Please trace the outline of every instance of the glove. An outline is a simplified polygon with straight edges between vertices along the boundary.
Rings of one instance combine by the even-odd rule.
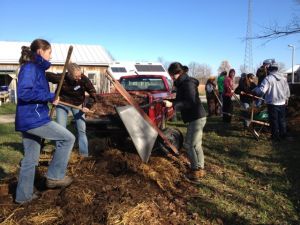
[[[168,107],[168,108],[173,106],[173,103],[167,100],[165,100],[163,101],[166,107]]]

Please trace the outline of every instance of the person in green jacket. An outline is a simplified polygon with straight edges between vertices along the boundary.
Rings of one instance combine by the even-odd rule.
[[[217,83],[219,95],[219,98],[222,104],[223,104],[223,97],[222,97],[224,90],[224,82],[226,75],[227,77],[227,73],[228,72],[225,71],[221,72],[217,79]],[[221,107],[222,109],[222,106]]]

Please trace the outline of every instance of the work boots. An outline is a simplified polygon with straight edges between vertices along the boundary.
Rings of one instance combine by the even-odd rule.
[[[196,170],[190,170],[189,174],[187,176],[190,180],[194,181],[198,181],[206,175],[206,173],[204,169],[200,169]]]
[[[73,181],[73,179],[71,177],[67,176],[66,175],[63,179],[59,180],[47,179],[46,184],[47,188],[52,188],[50,189],[57,188],[61,188],[68,187]]]

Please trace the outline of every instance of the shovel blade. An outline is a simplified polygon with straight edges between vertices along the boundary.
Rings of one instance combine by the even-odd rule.
[[[126,106],[116,107],[116,110],[118,114],[125,126],[132,140],[139,155],[143,162],[147,163],[149,159],[155,142],[158,135],[158,133],[142,116],[133,106],[129,105]]]

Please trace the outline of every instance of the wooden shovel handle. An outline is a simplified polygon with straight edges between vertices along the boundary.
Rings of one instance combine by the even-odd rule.
[[[69,63],[73,49],[73,46],[71,45],[68,50],[68,51],[65,63],[63,69],[62,75],[57,89],[56,92],[54,101],[55,100],[57,100],[59,96],[64,80],[67,68],[67,66]],[[55,105],[52,105],[52,106],[49,117],[52,118],[54,113],[55,107]]]
[[[77,109],[81,110],[82,112],[83,108],[81,106],[77,106],[66,102],[60,101],[59,101],[58,105],[59,104],[71,107]],[[95,112],[93,111],[90,111],[86,113],[90,114],[93,114]]]
[[[66,102],[60,101],[59,101],[58,105],[59,104],[71,107],[77,109],[82,110],[82,107],[81,106],[77,106]]]

